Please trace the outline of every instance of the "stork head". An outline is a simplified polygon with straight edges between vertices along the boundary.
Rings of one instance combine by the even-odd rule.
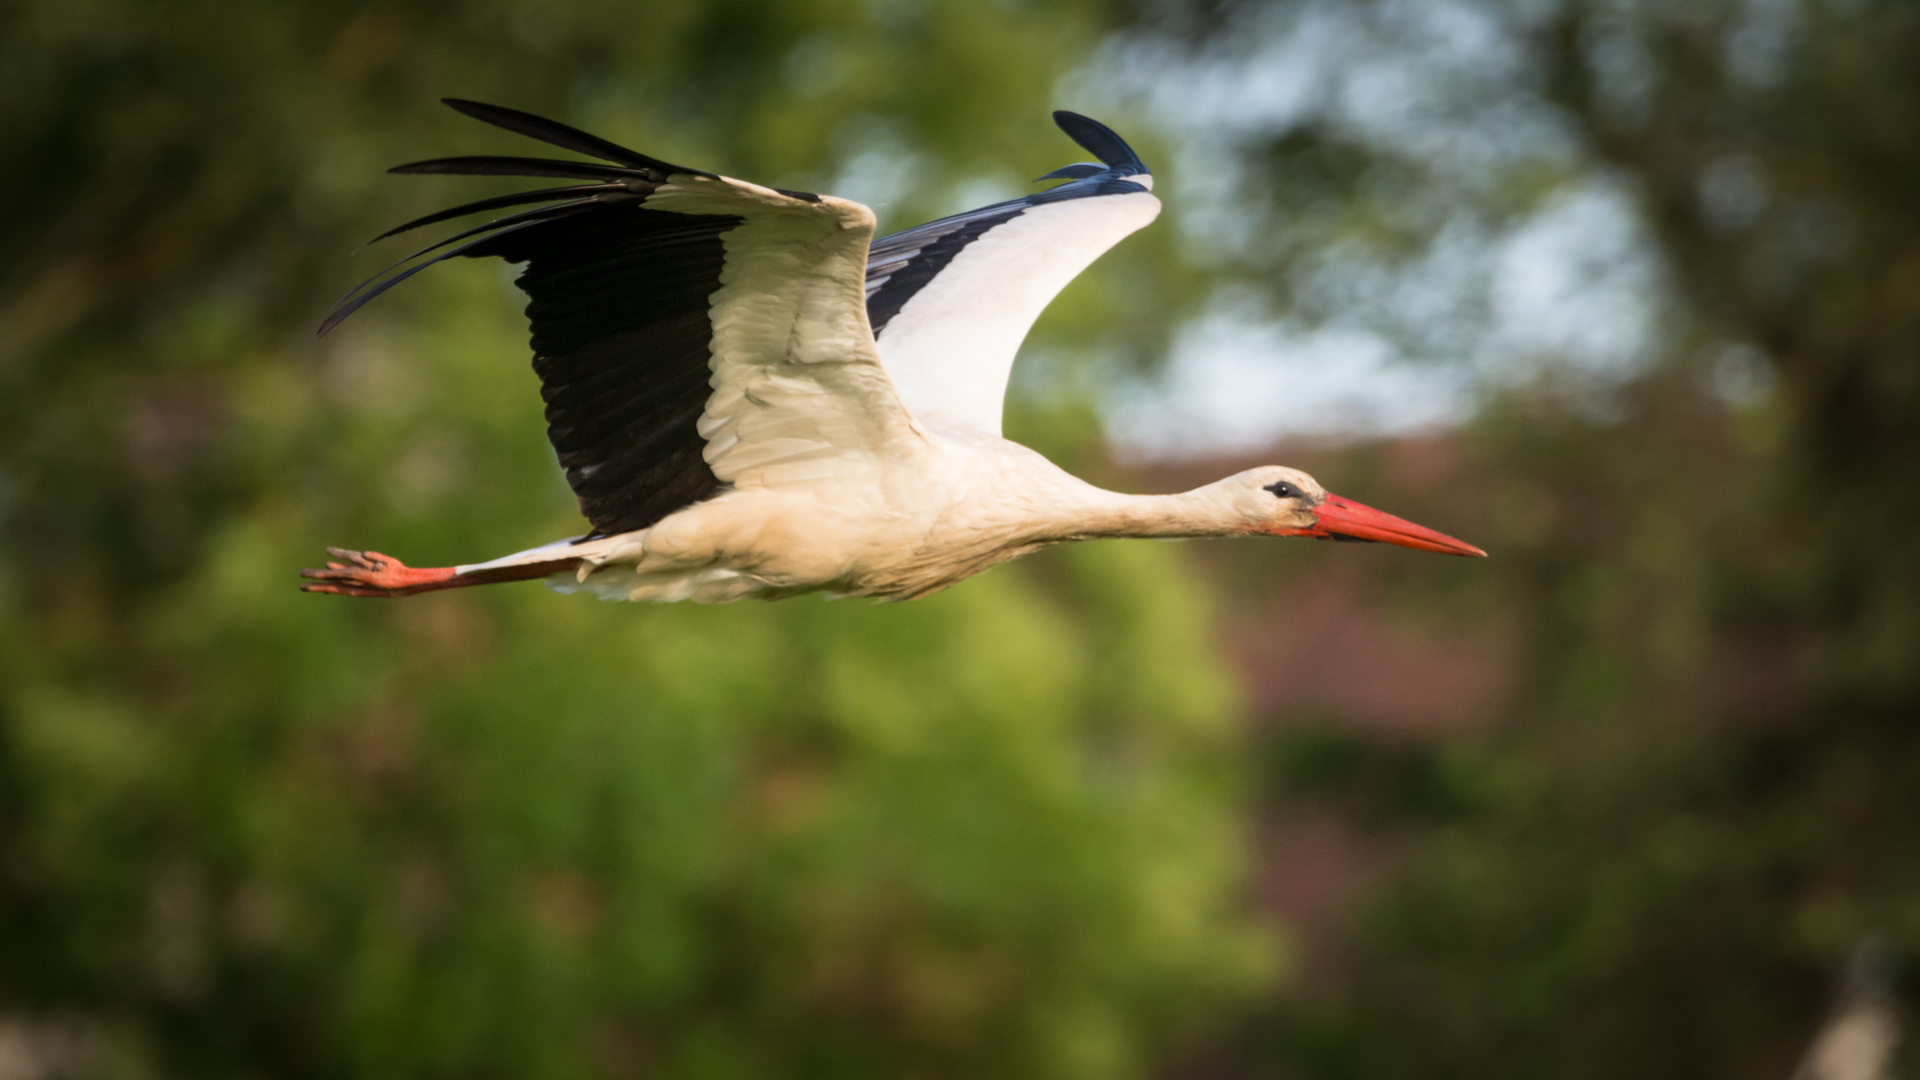
[[[1281,466],[1266,466],[1240,473],[1224,483],[1232,489],[1235,506],[1252,525],[1248,531],[1277,536],[1298,536],[1337,541],[1386,543],[1452,555],[1486,557],[1481,549],[1425,527],[1328,492],[1306,472]]]

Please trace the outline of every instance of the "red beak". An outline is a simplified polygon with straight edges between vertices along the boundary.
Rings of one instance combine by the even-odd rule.
[[[1285,534],[1325,539],[1379,542],[1445,554],[1485,558],[1483,550],[1428,528],[1329,493],[1321,505],[1314,508],[1316,527],[1297,530],[1287,530]]]

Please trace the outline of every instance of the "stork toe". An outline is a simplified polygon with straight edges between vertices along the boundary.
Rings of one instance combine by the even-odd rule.
[[[329,547],[327,552],[332,558],[324,569],[307,568],[300,571],[300,576],[308,581],[300,586],[303,591],[341,595],[371,597],[397,597],[447,581],[457,575],[453,568],[410,568],[398,560],[378,552],[365,552]]]

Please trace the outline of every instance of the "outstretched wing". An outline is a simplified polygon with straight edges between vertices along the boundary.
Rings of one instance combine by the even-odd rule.
[[[399,166],[392,172],[563,177],[587,182],[495,197],[423,217],[390,231],[387,236],[477,211],[539,202],[547,205],[502,217],[415,253],[350,293],[321,326],[322,334],[375,296],[429,265],[453,257],[491,257],[527,264],[517,283],[531,297],[527,310],[552,444],[596,537],[641,529],[727,486],[798,485],[846,474],[852,459],[873,460],[917,444],[921,437],[877,357],[862,293],[873,214],[859,203],[759,186],[663,162],[552,121],[502,107],[450,99],[446,103],[467,115],[610,163],[499,157],[453,157]]]
[[[1087,117],[1061,110],[1053,115],[1060,128],[1104,163],[1070,165],[1040,179],[1067,178],[1070,182],[1032,196],[988,206],[887,236],[873,243],[867,267],[867,307],[882,359],[906,405],[929,427],[1000,435],[1004,394],[1018,348],[1042,310],[1074,278],[1121,239],[1154,220],[1161,206],[1151,193],[1151,172],[1116,133]]]

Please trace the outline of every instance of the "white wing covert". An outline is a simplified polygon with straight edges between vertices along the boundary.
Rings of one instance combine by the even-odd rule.
[[[926,426],[999,436],[1006,386],[1021,342],[1049,302],[1100,255],[1156,218],[1161,205],[1151,193],[1151,172],[1118,135],[1092,119],[1062,110],[1053,115],[1060,128],[1104,163],[1071,165],[1040,178],[1070,181],[1050,190],[921,225],[874,242],[866,271],[867,308],[883,362],[907,408]]]
[[[682,214],[739,214],[743,222],[722,235],[726,265],[710,298],[712,390],[696,428],[706,443],[703,456],[718,480],[737,486],[795,487],[818,481],[846,481],[852,458],[869,460],[910,449],[921,437],[879,359],[866,316],[863,289],[865,261],[874,226],[873,212],[861,204],[826,196],[806,198],[726,178],[677,177],[646,202],[647,208]]]

